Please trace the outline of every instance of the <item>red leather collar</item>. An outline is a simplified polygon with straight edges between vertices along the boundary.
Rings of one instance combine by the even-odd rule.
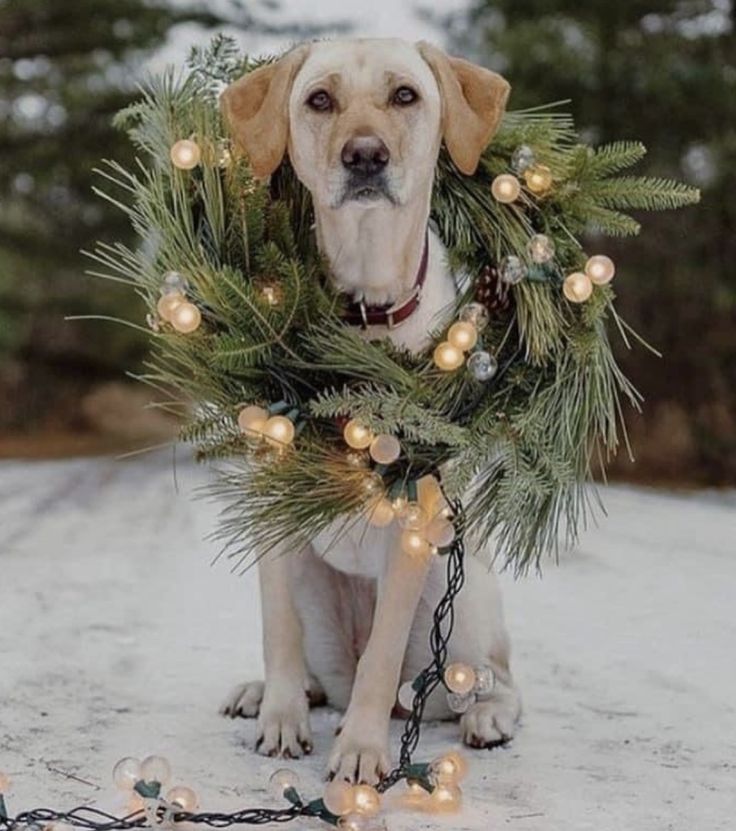
[[[385,326],[391,329],[408,319],[419,306],[421,299],[421,293],[427,274],[429,239],[426,233],[424,247],[416,278],[410,293],[395,303],[381,306],[367,306],[364,301],[352,302],[347,306],[342,316],[343,321],[348,324],[358,326],[365,329],[369,326]]]

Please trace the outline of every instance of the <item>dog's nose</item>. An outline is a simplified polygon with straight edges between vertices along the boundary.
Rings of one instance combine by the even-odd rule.
[[[342,164],[348,171],[365,176],[370,176],[381,172],[387,166],[390,156],[389,150],[381,139],[375,136],[354,136],[344,146],[341,153]]]

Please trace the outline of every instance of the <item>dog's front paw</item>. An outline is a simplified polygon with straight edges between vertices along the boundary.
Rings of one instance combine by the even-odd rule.
[[[388,725],[384,726],[378,724],[370,718],[353,718],[349,716],[344,720],[333,746],[329,761],[328,778],[363,784],[375,785],[389,772],[390,766],[388,739]]]
[[[256,750],[262,755],[271,757],[278,756],[285,758],[300,758],[302,754],[312,753],[313,746],[309,722],[309,706],[306,692],[299,687],[293,688],[289,685],[283,685],[278,683],[266,684],[257,724]]]
[[[221,715],[228,716],[232,718],[240,717],[247,718],[254,718],[258,715],[263,698],[265,685],[262,681],[253,681],[237,685],[226,699],[219,711]]]
[[[479,749],[490,749],[508,743],[515,734],[520,713],[520,699],[515,691],[495,693],[491,698],[474,703],[462,717],[460,722],[461,738],[467,746]]]

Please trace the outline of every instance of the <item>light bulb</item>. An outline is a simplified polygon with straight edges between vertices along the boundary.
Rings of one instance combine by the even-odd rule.
[[[399,524],[402,529],[411,530],[419,530],[425,527],[428,521],[427,511],[417,502],[408,502],[399,517]]]
[[[160,317],[166,321],[171,322],[173,313],[178,306],[185,302],[185,298],[181,293],[175,292],[163,294],[157,302],[157,311]]]
[[[401,453],[401,446],[398,440],[394,436],[387,434],[380,434],[374,438],[370,445],[369,453],[372,459],[377,463],[387,465],[396,461],[399,457]]]
[[[238,425],[242,433],[253,435],[260,435],[263,431],[269,417],[267,412],[264,408],[254,405],[243,408],[238,415]]]
[[[369,447],[372,442],[374,437],[372,431],[352,418],[345,426],[343,433],[346,443],[351,447],[355,449],[365,449]]]
[[[431,799],[433,809],[439,812],[455,812],[460,809],[462,801],[462,791],[456,784],[439,784],[434,790]]]
[[[197,306],[187,301],[178,304],[171,312],[170,321],[172,325],[178,332],[186,334],[193,332],[198,328],[201,322],[201,314]]]
[[[523,175],[528,189],[537,195],[543,195],[552,187],[552,175],[550,169],[545,165],[534,164],[525,170]]]
[[[403,709],[411,712],[413,708],[413,705],[416,694],[416,692],[413,686],[413,682],[409,681],[401,685],[398,691],[398,702]]]
[[[476,680],[476,675],[474,669],[469,665],[460,662],[451,664],[445,668],[444,679],[449,691],[462,695],[470,693],[474,688]]]
[[[356,813],[366,816],[374,816],[380,811],[381,803],[380,795],[374,787],[362,784],[351,787],[352,810]]]
[[[171,778],[171,767],[169,761],[163,756],[152,755],[145,758],[141,764],[141,779],[146,783],[155,782],[165,786]]]
[[[563,284],[563,292],[565,296],[569,301],[577,303],[585,302],[591,295],[593,291],[593,284],[588,275],[582,272],[574,272],[566,277]]]
[[[361,482],[361,487],[366,497],[375,497],[384,493],[384,485],[382,476],[374,471],[366,473]]]
[[[295,427],[293,422],[285,416],[276,415],[268,418],[263,429],[263,434],[267,438],[268,442],[274,446],[283,447],[289,444],[293,441],[295,434]]]
[[[269,790],[276,798],[282,798],[287,790],[296,790],[300,783],[300,778],[297,773],[289,769],[278,769],[273,773],[269,779]]]
[[[491,188],[492,194],[496,200],[502,203],[511,203],[517,199],[521,191],[521,186],[519,181],[513,174],[502,174],[495,177],[492,183]]]
[[[394,512],[390,501],[384,497],[380,497],[369,510],[369,523],[375,527],[381,528],[386,527],[391,524],[394,518]]]
[[[142,777],[141,764],[139,760],[131,757],[126,757],[119,760],[113,769],[112,776],[115,786],[122,790],[132,790],[138,781],[141,781]]]
[[[445,548],[451,545],[455,538],[455,529],[452,523],[443,517],[437,517],[431,521],[425,530],[425,537],[430,544],[440,548]]]
[[[456,369],[464,363],[464,356],[463,351],[447,341],[445,341],[438,344],[434,351],[433,355],[436,366],[443,371],[451,371]]]
[[[555,247],[554,243],[549,237],[544,234],[535,234],[530,239],[527,245],[527,251],[531,260],[535,263],[540,264],[546,263],[554,257],[555,251]]]
[[[461,307],[459,314],[460,320],[473,324],[478,331],[483,331],[488,325],[490,318],[488,310],[482,303],[472,302]]]
[[[183,139],[174,143],[170,151],[170,159],[176,168],[186,170],[191,170],[199,164],[201,159],[201,151],[196,142],[188,139]]]
[[[166,800],[170,803],[179,806],[183,812],[194,813],[198,806],[198,797],[194,790],[185,786],[177,786],[167,791]]]
[[[464,321],[458,321],[451,326],[448,332],[447,338],[449,343],[455,347],[465,352],[469,351],[476,343],[478,339],[478,331],[474,325],[470,322]]]
[[[431,763],[431,770],[437,783],[440,784],[455,784],[460,781],[466,776],[468,767],[467,763],[464,757],[457,752],[453,751],[442,755],[436,759]]]
[[[615,274],[615,266],[613,261],[608,256],[602,255],[595,255],[588,259],[585,266],[585,272],[592,282],[597,285],[603,285],[609,283],[613,278]]]
[[[412,557],[419,558],[425,557],[431,553],[431,546],[426,540],[421,533],[415,530],[404,530],[401,536],[401,542],[402,550],[408,555]]]
[[[335,779],[326,786],[323,796],[323,800],[326,808],[333,814],[340,817],[353,811],[353,790],[351,785],[346,781]]]
[[[495,686],[495,675],[491,667],[487,666],[476,668],[476,682],[474,688],[474,693],[479,696],[491,694]]]
[[[392,503],[392,507],[397,517],[401,517],[408,507],[410,503],[405,495],[400,495],[393,499]]]

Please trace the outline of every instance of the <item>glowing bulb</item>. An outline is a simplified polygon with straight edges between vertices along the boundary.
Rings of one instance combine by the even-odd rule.
[[[156,782],[162,785],[166,785],[170,779],[171,775],[171,767],[169,762],[165,757],[153,755],[145,758],[141,764],[140,770],[141,772],[141,779],[146,782]]]
[[[474,669],[469,665],[462,663],[452,663],[445,669],[444,678],[446,685],[451,692],[463,695],[470,693],[474,688],[476,680],[476,675]]]
[[[415,530],[404,530],[401,536],[401,542],[402,550],[408,555],[412,557],[419,558],[425,557],[431,553],[431,546],[426,540],[421,533]]]
[[[418,503],[414,502],[409,502],[405,507],[399,517],[399,524],[401,528],[408,530],[420,530],[426,526],[428,519],[425,509]]]
[[[343,433],[346,443],[351,447],[355,449],[367,449],[371,444],[374,437],[371,430],[353,419],[349,421],[345,426]]]
[[[392,502],[392,507],[397,517],[401,517],[406,510],[409,504],[408,498],[404,495],[402,495],[395,498]]]
[[[552,187],[552,175],[550,169],[545,165],[539,165],[535,164],[526,169],[523,174],[526,184],[530,191],[538,195],[543,195]]]
[[[467,774],[468,765],[464,757],[457,752],[453,751],[442,755],[431,763],[431,770],[437,783],[440,784],[455,784],[463,779]]]
[[[433,809],[439,812],[455,812],[460,809],[462,800],[462,791],[457,785],[451,784],[440,784],[435,789],[432,794],[431,800]]]
[[[170,152],[171,161],[177,169],[190,170],[199,165],[201,158],[201,151],[198,145],[194,141],[187,139],[183,139],[174,143]]]
[[[437,367],[444,371],[451,371],[456,369],[464,363],[464,355],[461,349],[458,348],[448,341],[444,341],[437,345],[434,351],[434,361]]]
[[[490,694],[493,690],[495,686],[495,675],[492,668],[487,666],[476,668],[476,682],[474,687],[474,691],[477,696],[484,696]]]
[[[615,274],[615,266],[613,261],[608,257],[604,255],[595,255],[588,259],[585,266],[585,272],[592,282],[597,285],[603,285],[609,283],[613,278]]]
[[[194,813],[198,806],[198,797],[194,790],[185,786],[177,786],[169,790],[166,796],[166,800],[171,804],[179,806],[183,812]]]
[[[287,790],[296,790],[300,783],[300,778],[297,773],[289,769],[277,769],[271,776],[269,780],[269,790],[276,798],[282,798]]]
[[[270,444],[282,447],[289,444],[293,441],[295,434],[295,427],[292,421],[284,416],[276,415],[271,417],[266,421],[263,432]]]
[[[187,301],[183,301],[176,306],[171,312],[170,321],[172,325],[178,332],[187,334],[196,330],[199,326],[201,322],[201,314],[197,306]]]
[[[449,343],[453,346],[465,352],[471,349],[476,343],[478,339],[478,331],[472,323],[465,321],[458,321],[451,326],[448,332],[447,338]]]
[[[179,292],[165,294],[161,296],[157,303],[157,311],[160,317],[164,320],[170,322],[172,318],[173,313],[179,305],[185,302],[185,297]]]
[[[587,274],[580,272],[574,272],[567,276],[563,284],[563,292],[566,298],[572,302],[579,303],[585,302],[591,295],[593,291],[593,284],[590,278]]]
[[[368,785],[360,784],[351,787],[352,810],[356,813],[366,816],[374,816],[380,811],[381,803],[381,799],[379,794],[376,789]]]
[[[112,776],[115,786],[122,790],[132,790],[138,781],[142,780],[141,764],[139,760],[131,757],[126,757],[119,760],[113,769]]]
[[[511,174],[502,174],[495,177],[492,183],[491,188],[492,194],[496,200],[502,203],[511,203],[517,199],[521,191],[521,186],[519,180]]]
[[[452,523],[446,519],[441,517],[437,517],[431,521],[425,530],[425,537],[430,544],[440,548],[445,548],[451,545],[455,538],[455,529]]]
[[[326,808],[333,814],[340,817],[353,811],[353,791],[352,787],[348,782],[335,779],[326,786],[323,796],[323,800]]]
[[[10,780],[8,776],[4,773],[0,771],[0,795],[7,793],[10,787]]]
[[[394,518],[394,513],[391,502],[384,497],[380,497],[370,509],[369,518],[370,525],[381,528],[389,526]]]
[[[264,408],[254,405],[243,408],[238,415],[238,425],[242,433],[253,435],[258,435],[262,433],[269,418],[268,413]]]
[[[401,446],[399,442],[395,437],[388,434],[380,434],[374,438],[370,445],[369,454],[376,463],[388,465],[396,461],[399,457],[401,453]]]

